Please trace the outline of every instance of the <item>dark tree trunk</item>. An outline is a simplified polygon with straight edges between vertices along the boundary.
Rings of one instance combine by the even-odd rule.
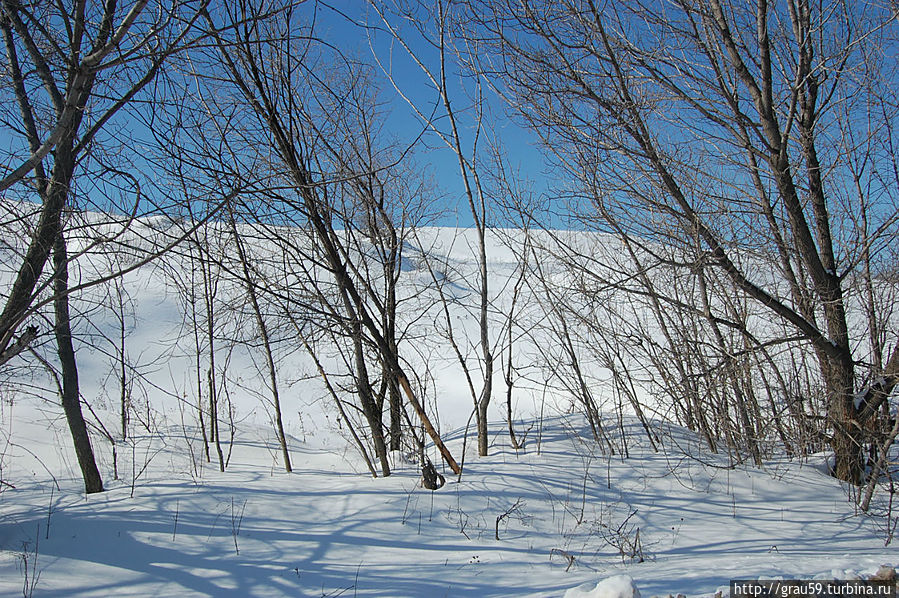
[[[53,249],[55,306],[55,332],[62,375],[62,404],[70,431],[87,493],[98,493],[104,490],[102,480],[96,464],[86,424],[81,409],[77,367],[72,337],[68,297],[68,270],[66,244],[62,234],[58,232]]]
[[[390,427],[390,449],[396,451],[401,449],[402,441],[402,425],[403,413],[402,398],[396,369],[384,364],[384,374],[387,378],[388,388],[387,386]],[[385,307],[385,341],[394,354],[399,354],[396,338],[396,313],[397,305],[395,287],[396,279],[392,277],[387,294],[387,299]],[[393,277],[395,269],[392,265],[388,276]]]
[[[391,472],[387,452],[387,446],[385,442],[382,425],[382,413],[375,398],[368,377],[368,369],[365,362],[364,347],[362,336],[361,324],[357,322],[354,326],[355,332],[353,339],[356,375],[356,384],[363,412],[369,426],[375,453],[380,462],[383,477],[389,476]]]
[[[833,427],[833,431],[830,444],[834,454],[834,464],[833,475],[838,479],[858,485],[863,484],[865,476],[863,454],[863,447],[865,440],[865,434],[860,424],[854,400],[853,383],[853,365],[848,353],[844,359],[832,359],[822,364],[822,370],[828,402],[828,416]]]
[[[391,371],[388,391],[389,395],[390,433],[390,450],[397,451],[401,449],[402,445],[402,398],[396,374]]]

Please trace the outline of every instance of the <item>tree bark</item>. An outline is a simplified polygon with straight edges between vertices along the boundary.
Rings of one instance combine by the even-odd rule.
[[[58,233],[53,247],[55,307],[55,334],[62,375],[62,404],[83,478],[86,493],[98,493],[104,491],[102,479],[96,464],[86,423],[81,410],[78,374],[75,353],[73,345],[68,296],[68,260],[65,240],[62,233]]]

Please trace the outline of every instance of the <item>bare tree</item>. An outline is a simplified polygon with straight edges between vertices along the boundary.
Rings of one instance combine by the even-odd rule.
[[[848,321],[855,308],[847,289],[868,258],[882,255],[896,225],[894,151],[883,142],[895,122],[897,104],[883,49],[894,43],[897,24],[891,9],[829,2],[822,5],[801,1],[779,5],[760,0],[752,5],[715,0],[697,2],[598,4],[590,0],[524,3],[498,1],[466,4],[474,18],[469,37],[482,58],[479,66],[554,151],[559,167],[570,176],[579,196],[602,225],[653,253],[649,242],[680,249],[675,259],[656,259],[646,266],[723,280],[782,326],[766,326],[754,319],[751,328],[715,303],[688,298],[688,304],[714,318],[717,327],[726,326],[755,338],[752,349],[798,338],[814,354],[824,392],[828,442],[835,455],[834,476],[859,484],[864,476],[865,426],[899,380],[899,346],[884,361],[879,384],[864,387],[858,367],[878,360],[888,346],[856,342]],[[857,163],[866,143],[831,143],[831,139],[846,139],[851,129],[879,147],[855,173],[861,180],[861,195],[848,163]],[[845,223],[863,213],[866,220],[861,238]],[[867,106],[882,106],[882,115],[872,118]],[[864,122],[864,133],[852,123]]]
[[[10,1],[3,1],[0,23],[6,49],[6,66],[11,76],[1,92],[11,101],[2,113],[3,124],[20,139],[25,157],[20,166],[5,174],[0,189],[6,190],[21,181],[42,200],[42,210],[16,278],[7,294],[0,318],[0,356],[6,361],[8,347],[14,343],[16,331],[29,315],[43,271],[62,228],[61,215],[70,200],[78,161],[97,139],[103,128],[157,76],[166,60],[181,48],[199,15],[192,3],[178,3],[156,12],[143,0],[126,7],[109,2],[98,12],[81,0],[70,6]],[[21,152],[6,156],[12,162]],[[36,176],[27,179],[32,170]]]
[[[254,127],[256,154],[243,150],[237,154],[248,156],[264,156],[274,185],[257,191],[265,198],[272,213],[287,214],[295,222],[302,222],[314,241],[314,259],[308,262],[329,276],[333,300],[327,303],[326,312],[344,327],[352,348],[352,362],[357,382],[357,390],[384,474],[390,472],[383,440],[381,414],[368,375],[372,352],[392,375],[450,468],[458,474],[459,468],[415,394],[396,347],[391,345],[378,323],[384,311],[382,302],[360,273],[354,255],[340,228],[340,194],[347,191],[344,181],[359,194],[360,187],[368,194],[364,177],[385,165],[366,164],[361,172],[353,155],[353,147],[364,147],[356,137],[366,132],[356,129],[359,103],[365,82],[357,80],[358,65],[348,64],[346,57],[318,43],[294,5],[288,2],[276,6],[244,1],[204,15],[211,28],[218,30],[212,64],[218,63],[220,76],[227,81],[237,106],[244,109],[242,126]],[[262,23],[248,23],[248,18],[268,11],[278,12],[278,18]],[[253,158],[243,163],[252,168]]]
[[[379,60],[383,70],[397,91],[421,121],[425,130],[439,139],[455,155],[466,200],[476,233],[475,249],[478,272],[475,285],[477,304],[475,309],[479,334],[477,343],[478,361],[482,380],[479,391],[475,389],[468,361],[454,338],[449,339],[466,377],[473,401],[478,435],[478,451],[480,456],[488,455],[488,409],[492,399],[495,368],[494,341],[491,337],[489,277],[486,240],[489,225],[488,192],[482,179],[481,146],[485,144],[485,102],[479,78],[474,78],[473,99],[459,95],[462,85],[453,82],[453,77],[461,77],[467,72],[462,63],[462,53],[453,47],[454,18],[451,12],[452,3],[439,0],[434,3],[377,2],[373,0],[369,2],[376,11],[383,25],[421,72],[429,88],[436,94],[439,112],[431,112],[413,99],[404,82],[385,66],[386,60]],[[474,104],[474,116],[466,123],[457,104],[470,101]],[[470,145],[466,143],[462,129],[465,125],[473,128]],[[434,57],[427,57],[415,47],[435,49]],[[398,26],[398,22],[410,24],[408,33]],[[446,310],[448,335],[454,335]],[[444,128],[439,117],[444,117],[448,125]]]
[[[62,401],[88,493],[103,491],[102,482],[94,461],[89,437],[81,410],[77,371],[69,311],[69,296],[73,291],[68,282],[69,255],[63,213],[73,203],[80,160],[99,142],[102,129],[156,77],[166,60],[182,46],[199,14],[195,8],[177,3],[156,12],[143,0],[123,8],[111,1],[98,8],[85,2],[49,4],[4,0],[0,17],[8,76],[1,92],[10,101],[2,111],[2,120],[20,146],[12,145],[7,163],[22,158],[20,166],[3,173],[0,190],[9,190],[18,183],[24,183],[24,197],[36,196],[42,207],[13,284],[4,295],[4,306],[0,315],[0,364],[22,351],[38,331],[32,326],[16,339],[18,328],[36,311],[40,291],[51,286],[55,308],[55,333],[62,372]],[[49,278],[41,277],[52,253],[54,271]]]
[[[280,394],[271,337],[269,332],[269,328],[260,305],[259,290],[258,290],[260,274],[252,271],[252,266],[234,216],[233,207],[229,206],[228,217],[234,244],[236,248],[244,283],[259,333],[265,357],[269,387],[272,397],[273,415],[275,430],[281,450],[284,468],[286,472],[290,473],[292,468],[286,436],[284,429]]]

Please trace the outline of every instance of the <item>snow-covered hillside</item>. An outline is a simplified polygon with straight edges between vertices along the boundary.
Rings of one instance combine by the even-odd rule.
[[[233,438],[225,438],[226,472],[206,461],[194,412],[197,367],[185,331],[185,300],[165,280],[180,264],[175,256],[125,275],[121,289],[127,291],[118,313],[109,310],[109,288],[93,289],[77,298],[81,383],[106,492],[85,497],[64,419],[50,379],[40,367],[23,368],[24,357],[3,387],[0,415],[0,595],[69,596],[562,596],[568,589],[617,575],[628,574],[643,596],[678,594],[711,596],[734,578],[845,578],[873,573],[882,564],[899,565],[893,546],[886,546],[888,519],[859,515],[849,489],[828,475],[824,454],[800,462],[774,458],[758,469],[710,452],[697,435],[656,416],[646,429],[634,414],[613,400],[601,370],[592,371],[593,391],[610,422],[608,442],[596,443],[582,414],[570,412],[573,400],[528,365],[535,359],[533,341],[517,343],[515,361],[521,373],[513,401],[514,425],[523,449],[513,449],[506,430],[504,396],[491,405],[491,455],[478,458],[467,388],[453,356],[435,338],[433,278],[416,260],[416,255],[438,256],[458,330],[473,338],[468,281],[475,269],[471,231],[424,229],[406,254],[402,287],[410,311],[403,315],[409,336],[401,345],[409,364],[428,364],[426,397],[452,453],[465,464],[460,480],[444,470],[448,483],[436,493],[422,489],[415,456],[392,452],[394,476],[371,479],[307,356],[285,342],[277,347],[293,474],[282,471],[258,358],[250,341],[227,351],[219,365],[227,379]],[[131,434],[125,441],[104,436],[118,418],[115,378],[117,326],[123,326],[133,382]],[[492,302],[499,318],[506,307],[518,260],[498,233],[490,238]],[[221,322],[218,337],[247,335],[246,323],[238,318]],[[326,365],[339,370],[340,355],[333,353]],[[84,261],[83,268],[104,266]]]

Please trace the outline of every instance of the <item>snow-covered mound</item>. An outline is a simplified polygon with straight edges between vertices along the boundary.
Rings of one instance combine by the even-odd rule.
[[[622,575],[618,575],[600,581],[594,585],[588,582],[565,592],[564,598],[641,598],[641,594],[630,576]]]

